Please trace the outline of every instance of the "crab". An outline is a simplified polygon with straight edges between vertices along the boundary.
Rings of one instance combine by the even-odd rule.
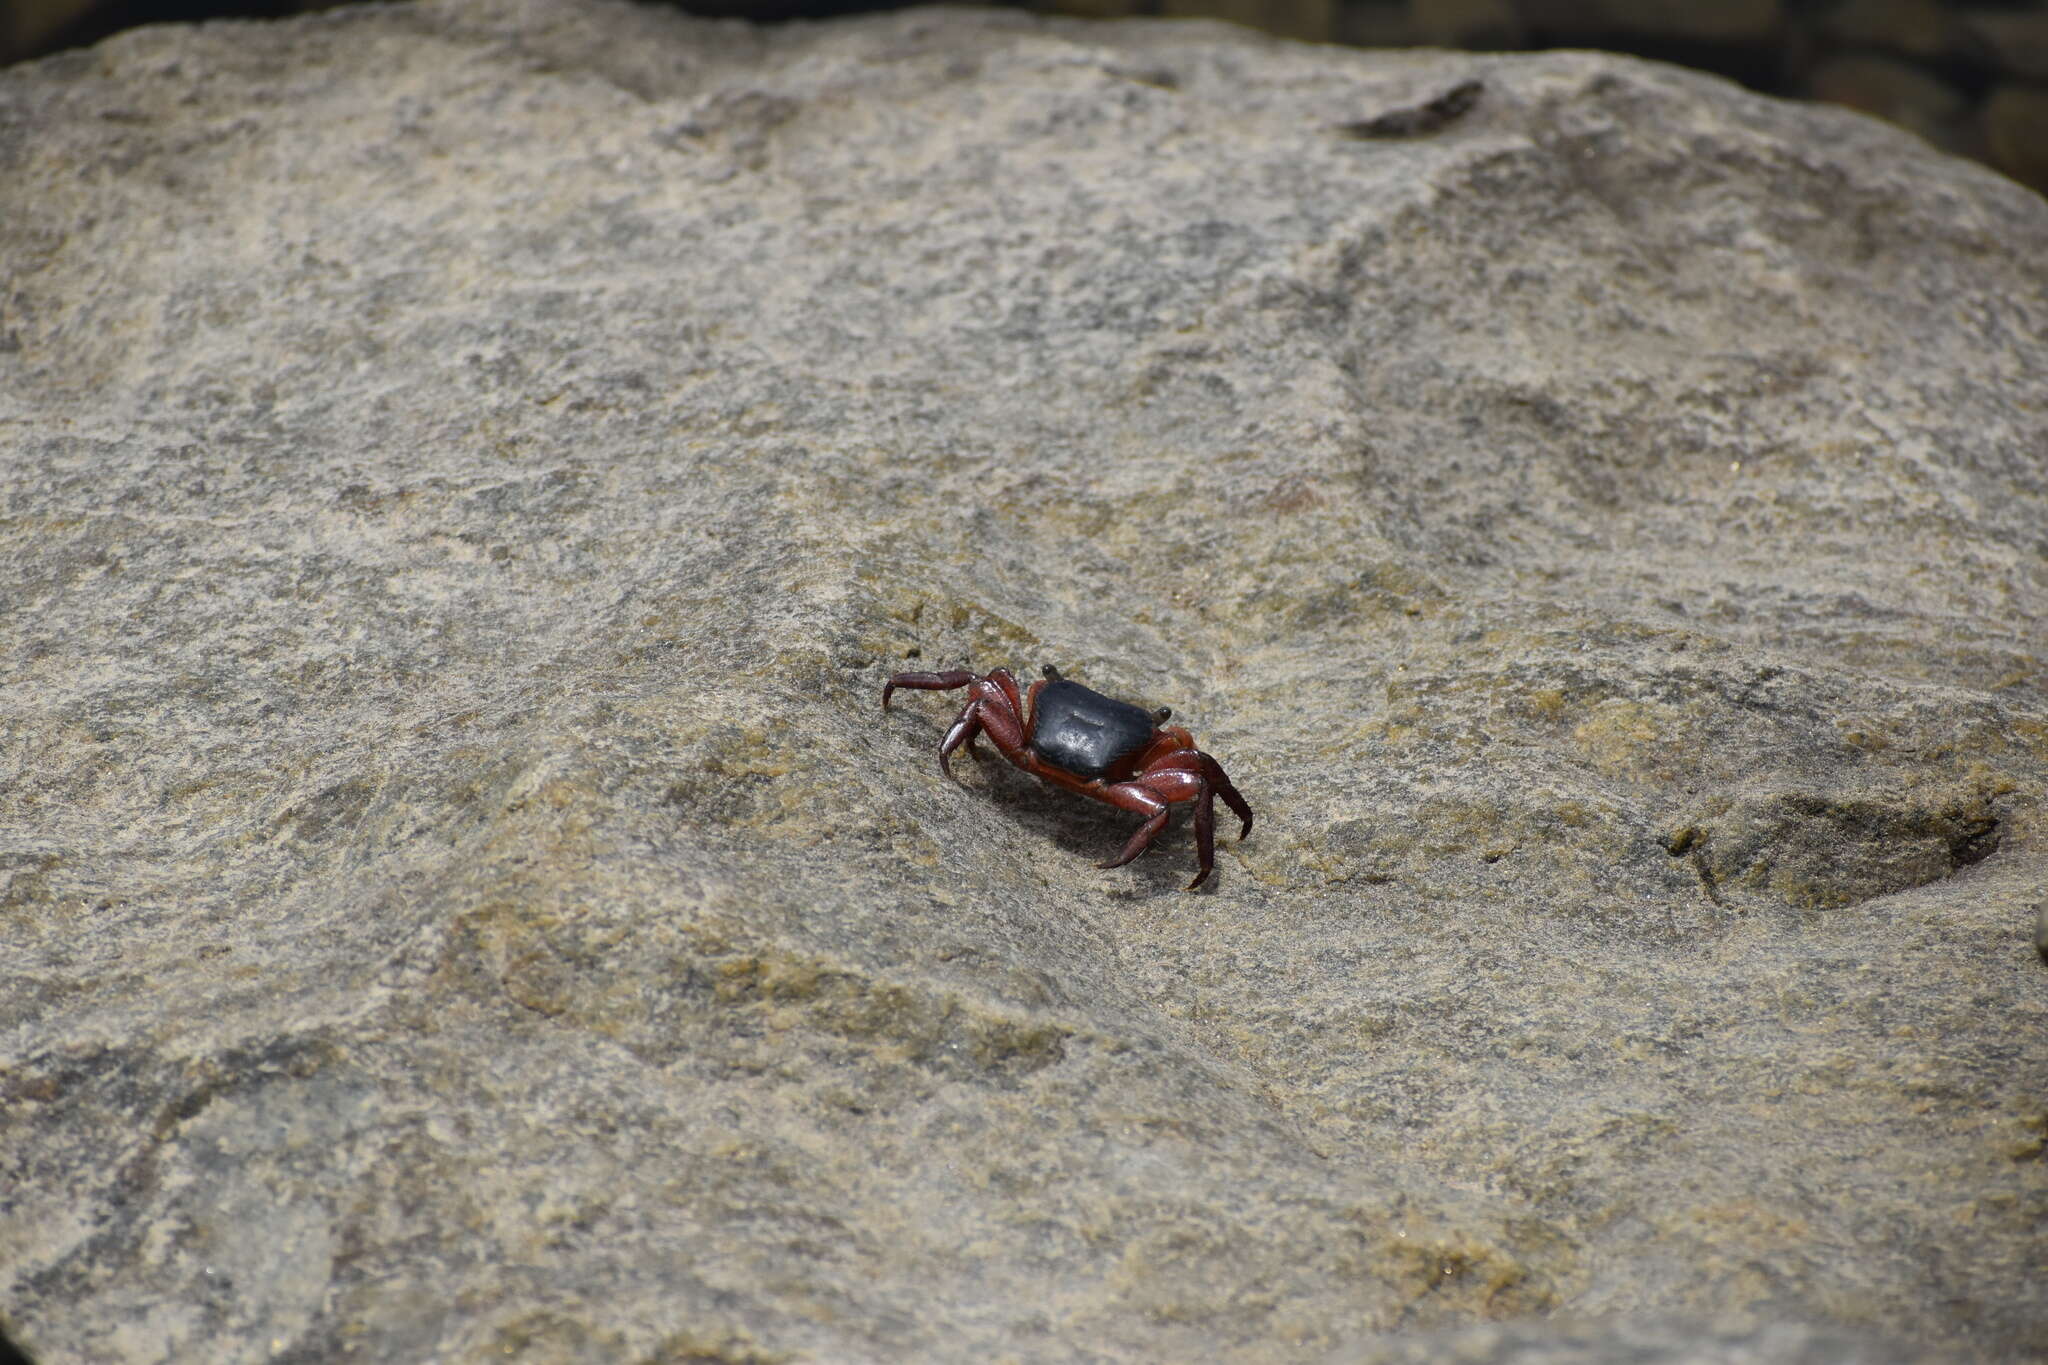
[[[940,773],[952,780],[948,757],[964,744],[975,755],[974,739],[984,732],[1011,764],[1057,787],[1147,817],[1115,858],[1097,865],[1105,869],[1126,865],[1146,850],[1164,829],[1173,805],[1192,801],[1199,871],[1186,890],[1197,889],[1213,872],[1214,802],[1219,796],[1242,821],[1240,840],[1251,833],[1254,813],[1215,759],[1197,748],[1187,729],[1169,725],[1170,707],[1150,710],[1097,693],[1045,665],[1042,678],[1023,691],[1009,669],[999,667],[982,676],[967,670],[896,673],[885,682],[880,703],[885,712],[897,688],[939,691],[967,688],[969,699],[943,738],[938,754]]]

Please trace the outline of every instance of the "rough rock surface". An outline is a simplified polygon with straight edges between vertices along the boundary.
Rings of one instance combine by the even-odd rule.
[[[1899,1360],[2044,1354],[2048,977],[2030,939],[2048,860],[2048,205],[1857,115],[1777,104],[1681,71],[1583,53],[1495,59],[1292,47],[1216,26],[1048,24],[1009,14],[926,11],[770,32],[606,4],[466,2],[131,34],[0,76],[0,1308],[21,1345],[50,1361],[437,1360]],[[945,697],[875,704],[893,669],[1043,663],[1189,723],[1259,811],[1200,895],[1183,824],[1133,867],[1098,871],[1132,824],[989,761],[935,773]],[[1470,109],[1431,102],[1476,77]]]

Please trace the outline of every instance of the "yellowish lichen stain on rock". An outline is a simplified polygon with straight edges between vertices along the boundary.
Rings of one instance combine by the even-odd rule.
[[[752,954],[712,963],[715,997],[721,1004],[750,1009],[767,1029],[822,1033],[872,1044],[884,1044],[895,1061],[956,1063],[985,1071],[1032,1071],[1059,1061],[1074,1030],[1051,1019],[1016,1014],[954,993],[877,979],[843,966],[773,954]]]
[[[1406,1235],[1381,1233],[1376,1245],[1374,1271],[1397,1286],[1405,1299],[1400,1325],[1422,1327],[1477,1318],[1507,1319],[1539,1312],[1556,1305],[1555,1288],[1519,1257],[1500,1245],[1471,1238],[1414,1232]],[[1562,1269],[1561,1263],[1553,1258],[1552,1266]]]
[[[1672,781],[1686,766],[1685,747],[1692,742],[1690,717],[1678,707],[1613,698],[1596,703],[1588,717],[1573,728],[1571,737],[1594,769],[1604,775],[1651,781]]]

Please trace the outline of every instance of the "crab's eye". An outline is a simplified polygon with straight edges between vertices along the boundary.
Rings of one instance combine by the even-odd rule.
[[[1172,712],[1171,707],[1161,707],[1154,710],[1153,715],[1156,723],[1162,724],[1171,718]]]
[[[1051,664],[1044,664],[1042,668],[1043,677],[1049,681],[1060,681],[1060,675],[1057,669]]]

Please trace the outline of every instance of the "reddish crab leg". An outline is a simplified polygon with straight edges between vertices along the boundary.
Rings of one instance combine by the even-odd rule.
[[[1102,799],[1121,808],[1148,815],[1148,820],[1131,837],[1117,857],[1101,866],[1114,867],[1130,862],[1148,847],[1163,830],[1167,822],[1171,805],[1193,800],[1206,804],[1208,786],[1198,774],[1175,768],[1154,768],[1136,780],[1106,787]],[[1205,862],[1195,884],[1207,876],[1209,865]]]
[[[1208,776],[1212,770],[1224,787],[1230,786],[1219,765],[1201,751],[1190,748],[1172,752],[1155,760],[1134,782],[1169,803],[1193,802],[1192,823],[1197,845],[1198,873],[1187,889],[1197,889],[1213,871],[1214,828],[1214,801],[1220,793],[1218,784]]]
[[[1198,752],[1203,776],[1235,814],[1240,817],[1242,824],[1239,839],[1247,838],[1253,827],[1253,813],[1248,804],[1231,782],[1220,765],[1209,754]]]
[[[944,672],[910,672],[897,674],[888,679],[883,688],[881,704],[883,710],[888,711],[892,692],[899,687],[921,690],[950,690],[966,686],[975,681],[975,674],[966,670],[952,670]]]
[[[938,751],[938,764],[942,774],[951,781],[950,754],[963,745],[971,746],[976,735],[983,727],[978,713],[981,705],[978,701],[970,701],[961,712],[947,732]]]
[[[1196,801],[1193,821],[1198,853],[1198,873],[1186,889],[1195,890],[1212,874],[1214,858],[1214,804],[1216,789],[1203,780],[1200,795]]]
[[[944,775],[951,779],[949,755],[964,743],[971,748],[975,735],[985,730],[1000,750],[1014,762],[1024,749],[1025,737],[1011,698],[996,679],[986,678],[974,681],[971,690],[970,699],[948,731],[939,749],[939,765]]]
[[[1166,825],[1170,809],[1168,803],[1135,782],[1108,787],[1103,793],[1101,799],[1122,809],[1146,815],[1147,819],[1131,837],[1116,857],[1096,865],[1105,869],[1121,866],[1134,860],[1153,842]]]

